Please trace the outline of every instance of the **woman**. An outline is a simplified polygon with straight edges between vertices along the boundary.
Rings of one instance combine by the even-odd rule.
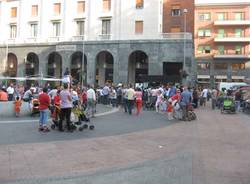
[[[136,115],[139,115],[141,111],[142,107],[142,92],[140,88],[137,88],[135,92],[136,105],[136,109],[137,109]]]

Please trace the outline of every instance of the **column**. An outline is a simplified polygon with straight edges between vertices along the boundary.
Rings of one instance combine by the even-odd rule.
[[[95,77],[96,79],[96,74],[95,69],[96,71],[96,66],[95,57],[92,55],[94,54],[86,53],[88,56],[87,71],[87,84],[94,85],[96,80]]]

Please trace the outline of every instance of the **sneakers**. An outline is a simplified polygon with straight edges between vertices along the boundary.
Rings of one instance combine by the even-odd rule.
[[[42,132],[49,132],[50,131],[48,127],[46,126],[39,126],[38,130]]]

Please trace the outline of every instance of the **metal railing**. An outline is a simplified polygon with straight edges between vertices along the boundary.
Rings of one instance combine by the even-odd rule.
[[[160,34],[160,38],[163,39],[183,39],[192,40],[192,34],[190,33],[185,33],[181,32],[183,33],[164,33]]]

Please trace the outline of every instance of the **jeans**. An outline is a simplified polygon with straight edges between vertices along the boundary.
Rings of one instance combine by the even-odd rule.
[[[94,100],[92,99],[87,99],[87,106],[86,110],[90,117],[93,117],[95,112],[95,107]]]
[[[70,125],[71,123],[70,118],[71,112],[71,108],[63,108],[62,110],[61,108],[60,117],[59,126],[59,130],[63,130],[63,128],[62,124],[66,116],[67,129],[70,130],[71,130]]]
[[[212,98],[212,109],[215,109],[217,101],[215,98]]]
[[[46,126],[47,122],[48,122],[48,118],[49,110],[47,109],[43,110],[40,110],[40,118],[39,122],[40,126]]]
[[[129,114],[131,115],[132,114],[132,110],[134,105],[134,100],[127,100],[127,105]]]
[[[240,111],[241,102],[239,101],[235,101],[236,111]]]

